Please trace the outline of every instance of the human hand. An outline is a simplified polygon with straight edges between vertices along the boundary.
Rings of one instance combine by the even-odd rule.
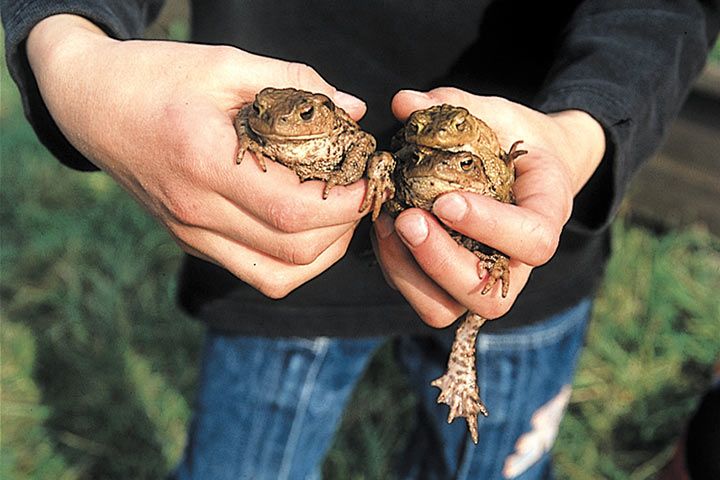
[[[231,47],[155,41],[117,41],[106,36],[98,27],[82,17],[59,14],[37,23],[26,42],[29,61],[48,109],[67,139],[97,166],[112,176],[165,226],[185,251],[220,265],[270,297],[279,298],[325,270],[344,255],[358,220],[365,187],[363,182],[333,189],[327,201],[322,199],[323,185],[320,181],[301,184],[293,172],[272,161],[264,173],[255,161],[235,162],[238,143],[232,120],[241,105],[252,101],[256,92],[266,86],[293,87],[326,94],[357,120],[366,109],[362,101],[336,90],[308,66],[253,55]]]
[[[502,203],[488,197],[467,192],[454,192],[443,195],[434,202],[433,212],[437,217],[421,209],[406,209],[394,221],[387,215],[381,215],[375,225],[375,248],[387,280],[403,294],[422,319],[431,326],[446,327],[468,309],[488,318],[497,318],[508,311],[527,282],[532,268],[547,263],[557,248],[561,231],[571,214],[573,199],[598,166],[604,153],[605,139],[601,126],[585,112],[570,110],[547,115],[497,97],[481,97],[451,88],[439,88],[426,93],[402,91],[393,98],[393,111],[398,119],[405,120],[413,111],[444,103],[465,107],[488,124],[497,134],[505,151],[515,140],[523,140],[522,149],[530,152],[516,159],[515,205]],[[510,256],[510,287],[507,297],[503,298],[496,287],[489,295],[482,295],[476,256],[456,243],[442,227],[440,222],[461,233]]]

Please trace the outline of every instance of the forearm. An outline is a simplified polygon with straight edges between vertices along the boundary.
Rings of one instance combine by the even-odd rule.
[[[557,112],[573,109],[585,111],[601,125],[607,140],[605,156],[599,168],[588,182],[588,187],[578,195],[573,224],[580,228],[599,229],[606,228],[617,210],[633,174],[648,157],[658,148],[667,129],[679,110],[695,77],[702,68],[708,50],[717,32],[719,17],[716,3],[690,0],[666,1],[625,1],[601,0],[592,2],[583,2],[568,25],[566,33],[559,45],[556,61],[533,107],[545,112]]]
[[[25,115],[42,143],[62,162],[70,167],[82,170],[96,169],[81,153],[70,144],[53,120],[40,93],[33,70],[30,66],[26,48],[29,34],[38,24],[51,17],[70,14],[78,21],[84,20],[88,25],[95,25],[111,37],[121,39],[138,38],[157,14],[163,2],[159,0],[136,1],[112,0],[101,2],[90,0],[69,0],[61,2],[52,2],[44,0],[28,0],[21,2],[10,0],[1,0],[2,20],[4,26],[6,59],[9,71],[20,92]],[[57,40],[62,40],[63,32],[58,32]]]

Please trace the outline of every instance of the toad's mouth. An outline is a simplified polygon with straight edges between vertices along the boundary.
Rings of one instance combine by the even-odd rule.
[[[280,142],[296,142],[320,139],[330,137],[337,133],[337,130],[327,132],[323,132],[303,134],[286,134],[271,132],[263,132],[255,129],[248,125],[248,128],[254,136],[265,141]]]
[[[418,186],[419,188],[428,187],[428,186],[434,190],[442,190],[448,192],[464,188],[458,181],[446,179],[431,175],[417,175],[410,177],[405,177],[405,182],[412,190],[416,190]]]

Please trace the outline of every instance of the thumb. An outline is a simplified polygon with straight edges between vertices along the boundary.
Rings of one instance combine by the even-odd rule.
[[[244,57],[240,66],[239,78],[235,77],[235,87],[240,86],[242,99],[247,102],[247,96],[253,97],[259,91],[266,87],[285,88],[294,88],[311,92],[324,94],[356,120],[362,117],[367,109],[364,102],[351,94],[340,91],[325,81],[319,73],[312,67],[298,62],[290,62],[241,52]]]
[[[439,87],[427,92],[423,92],[411,90],[402,90],[396,93],[392,101],[392,111],[399,120],[405,121],[410,114],[417,110],[424,109],[441,104],[447,104],[465,107],[477,116],[484,116],[478,113],[483,99],[489,97],[480,97],[456,88],[450,87]]]

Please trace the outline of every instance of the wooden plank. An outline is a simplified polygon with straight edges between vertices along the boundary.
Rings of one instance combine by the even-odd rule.
[[[667,139],[658,155],[650,161],[638,172],[630,189],[625,208],[636,219],[665,227],[680,227],[695,223],[703,224],[715,234],[720,236],[720,96],[708,95],[705,90],[695,92],[689,98],[678,119],[671,128]]]

